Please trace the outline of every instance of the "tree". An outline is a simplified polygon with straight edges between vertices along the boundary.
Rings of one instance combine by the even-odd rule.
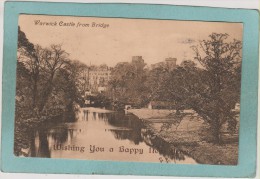
[[[18,27],[18,50],[24,49],[28,54],[32,55],[34,52],[34,46],[27,38],[24,32],[22,31],[21,30],[19,25]]]
[[[21,89],[20,84],[21,81],[26,82],[26,79],[35,85],[29,85],[27,82],[27,92],[29,89],[31,93],[32,91],[33,96],[32,97],[32,107],[35,107],[36,95],[35,88],[37,88],[37,81],[39,73],[39,65],[34,44],[31,43],[27,38],[24,32],[18,27],[18,53],[17,72],[17,78],[24,76],[22,72],[23,71],[27,71],[28,75],[27,74],[27,79],[24,78],[17,81],[17,91],[22,90],[26,87],[25,86]]]
[[[16,73],[16,92],[15,123],[14,154],[19,155],[22,153],[21,148],[27,148],[30,142],[30,138],[27,134],[31,131],[28,128],[28,117],[32,118],[35,116],[28,114],[32,111],[32,100],[33,102],[32,90],[31,71],[27,67],[27,66],[24,62],[29,59],[33,58],[35,51],[34,46],[27,38],[24,32],[21,31],[20,27],[18,27],[18,49],[17,56],[18,54]]]
[[[236,40],[230,41],[227,34],[220,34],[214,33],[210,35],[208,40],[200,41],[199,46],[193,46],[192,48],[195,54],[194,61],[198,63],[195,63],[191,61],[186,61],[165,76],[159,85],[160,89],[155,92],[160,92],[164,94],[159,93],[159,97],[164,98],[168,97],[168,100],[175,101],[176,103],[176,109],[192,109],[197,112],[210,127],[211,135],[213,137],[213,141],[218,144],[222,142],[221,131],[223,124],[228,123],[230,131],[235,130],[237,123],[236,116],[237,112],[234,110],[236,103],[239,103],[240,96],[241,60],[241,51],[242,45],[240,41]]]
[[[140,106],[142,106],[146,103],[144,96],[146,96],[147,88],[144,83],[146,81],[147,73],[145,67],[146,65],[143,60],[139,59],[130,63],[126,62],[122,63],[118,63],[112,70],[108,88],[109,89],[108,94],[112,95],[113,102],[118,101],[124,104],[128,103]]]
[[[199,68],[192,65],[185,66],[177,69],[180,72],[175,72],[175,80],[179,78],[175,83],[179,85],[174,85],[174,90],[175,99],[179,99],[181,103],[197,112],[210,126],[212,134],[215,143],[222,143],[221,134],[221,129],[224,123],[228,122],[230,129],[234,129],[236,127],[237,121],[235,117],[236,113],[234,110],[236,103],[239,103],[240,89],[240,79],[241,57],[241,50],[242,46],[241,42],[237,40],[229,41],[228,34],[220,34],[214,33],[210,35],[208,40],[204,40],[199,43],[199,46],[194,46],[192,47],[195,53],[194,60],[198,62],[201,67]]]
[[[145,83],[145,84],[149,90],[149,100],[156,101],[166,101],[170,100],[168,94],[164,91],[169,89],[168,88],[165,80],[169,75],[170,71],[168,69],[161,66],[161,67],[156,68],[149,71],[147,78],[147,80]]]
[[[33,152],[34,140],[34,132],[33,128],[43,124],[46,120],[53,119],[57,119],[57,117],[66,116],[66,120],[73,120],[75,116],[75,103],[79,103],[80,79],[80,74],[86,66],[76,61],[74,62],[69,59],[69,54],[64,50],[63,50],[61,45],[51,45],[47,48],[44,48],[39,45],[35,45],[28,40],[24,32],[22,32],[19,26],[18,31],[17,74],[16,83],[16,100],[15,123],[15,144],[14,149],[16,155],[21,155],[21,149],[31,147]]]
[[[41,69],[43,74],[43,82],[41,91],[40,96],[38,108],[40,112],[43,110],[46,103],[49,97],[52,92],[53,86],[53,81],[56,74],[57,73],[62,69],[64,68],[66,63],[69,61],[68,56],[69,58],[69,54],[63,50],[61,45],[51,45],[51,47],[49,48],[44,49],[43,56],[43,61]]]
[[[70,74],[71,77],[73,77],[74,82],[77,89],[77,92],[82,96],[84,96],[86,91],[90,90],[89,81],[89,77],[90,67],[83,63],[79,61],[75,60],[73,61],[68,61],[64,67]]]
[[[56,108],[58,110],[62,111],[65,120],[68,121],[74,121],[75,119],[76,104],[80,104],[81,102],[81,97],[79,88],[78,84],[80,72],[79,68],[80,68],[79,64],[81,64],[77,61],[73,62],[74,61],[69,61],[64,65],[65,66],[58,71],[57,71],[55,76],[53,80],[53,84],[52,91],[48,100],[45,106],[45,110],[50,111]]]
[[[234,39],[233,41],[229,41],[228,34],[222,34],[212,33],[209,40],[204,40],[200,42],[199,47],[193,47],[195,54],[195,59],[203,68],[203,75],[207,76],[206,80],[208,89],[207,96],[201,98],[208,101],[209,99],[207,110],[197,110],[204,116],[203,118],[210,124],[213,134],[216,143],[221,143],[221,136],[220,132],[221,128],[224,123],[228,122],[230,129],[234,129],[237,123],[235,117],[236,113],[233,109],[235,108],[236,103],[239,103],[240,96],[241,66],[241,53],[242,45],[241,41]]]

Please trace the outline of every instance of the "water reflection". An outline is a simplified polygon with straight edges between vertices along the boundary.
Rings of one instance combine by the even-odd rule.
[[[35,131],[31,136],[32,140],[30,146],[30,157],[65,158],[72,158],[100,160],[110,160],[155,162],[180,163],[197,163],[192,159],[163,140],[153,135],[151,131],[147,129],[141,120],[139,120],[136,116],[122,112],[105,112],[82,109],[78,115],[76,121],[60,124],[52,124],[35,130]],[[103,152],[95,152],[91,153],[87,151],[83,153],[78,153],[71,151],[54,150],[57,145],[68,146],[79,146],[89,148],[90,145],[102,147],[106,149],[112,148],[116,151],[112,152],[105,150]],[[118,151],[118,149],[122,146],[128,150],[133,149],[143,150],[144,154],[140,155],[134,154],[136,155]]]
[[[141,137],[141,135],[140,131],[132,130],[119,130],[111,129],[108,131],[111,131],[116,139],[119,140],[128,140],[132,142],[136,145],[137,145],[141,142],[143,141]]]
[[[51,157],[49,147],[49,143],[47,137],[47,131],[39,131],[39,145],[37,155],[39,157],[44,157],[48,158]]]
[[[167,142],[158,137],[153,135],[153,133],[149,130],[142,130],[142,135],[144,139],[147,143],[149,145],[155,149],[167,159],[165,160],[169,160],[170,159],[175,161],[178,160],[185,160],[185,154],[176,148],[175,148],[172,146]]]

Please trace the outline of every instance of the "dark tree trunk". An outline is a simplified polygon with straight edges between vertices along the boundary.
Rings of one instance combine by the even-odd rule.
[[[50,158],[49,141],[48,143],[47,134],[45,131],[39,131],[39,143],[40,141],[39,146],[38,153],[38,157]]]
[[[38,86],[38,77],[36,77],[34,78],[33,91],[33,104],[32,105],[34,109],[36,106],[37,100]]]
[[[34,66],[35,66],[33,70],[32,76],[33,80],[33,84],[32,97],[33,95],[32,103],[32,107],[35,108],[37,104],[38,93],[38,89],[39,73],[39,61],[37,56],[33,56],[35,57],[34,62]]]
[[[222,142],[221,136],[221,132],[220,129],[221,131],[221,126],[218,119],[215,119],[212,124],[211,129],[212,127],[212,132],[213,142],[216,144],[221,144]]]
[[[39,106],[39,111],[42,112],[47,102],[49,97],[52,92],[53,84],[54,73],[52,73],[48,81],[47,82],[46,87],[41,95],[41,98]]]
[[[36,153],[35,140],[35,134],[36,133],[32,132],[32,135],[30,139],[30,157],[36,157]]]

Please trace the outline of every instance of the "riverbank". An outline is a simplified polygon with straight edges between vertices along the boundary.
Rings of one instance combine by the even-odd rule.
[[[114,112],[114,111],[101,108],[91,107],[84,107],[86,108],[81,108],[81,110],[85,111],[83,110],[91,112],[104,113],[110,113]]]
[[[211,164],[232,165],[236,165],[238,161],[238,135],[232,135],[234,136],[226,135],[222,135],[223,144],[219,145],[214,144],[208,141],[209,132],[208,127],[200,117],[193,111],[189,110],[185,111],[181,115],[176,115],[176,111],[171,110],[145,109],[131,109],[127,111],[132,113],[140,119],[144,120],[147,128],[156,136],[159,137],[172,145],[172,148],[176,147],[187,155],[195,159],[198,163],[205,164]]]

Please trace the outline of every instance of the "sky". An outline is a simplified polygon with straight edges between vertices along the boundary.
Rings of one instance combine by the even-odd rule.
[[[106,64],[109,66],[114,66],[119,62],[130,62],[133,56],[142,56],[145,61],[148,65],[163,61],[168,57],[177,58],[177,64],[179,64],[184,60],[193,59],[194,54],[190,46],[198,44],[199,40],[207,39],[212,32],[221,33],[226,33],[230,35],[230,39],[234,39],[242,40],[243,28],[243,23],[237,23],[213,22],[189,21],[163,20],[141,19],[110,18],[88,17],[58,16],[36,15],[19,15],[19,25],[21,29],[26,35],[30,42],[41,45],[43,47],[47,47],[53,44],[62,44],[63,49],[70,54],[70,59],[80,61],[88,65],[97,65]]]

